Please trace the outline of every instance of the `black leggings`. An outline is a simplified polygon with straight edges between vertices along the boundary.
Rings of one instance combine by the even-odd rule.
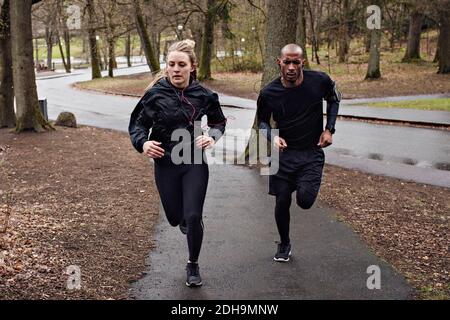
[[[317,197],[320,187],[324,163],[325,159],[323,150],[318,148],[313,148],[304,150],[290,150],[280,155],[280,169],[277,174],[269,177],[270,188],[269,193],[276,196],[275,215],[275,219],[280,236],[281,244],[290,244],[289,232],[290,218],[290,209],[293,191],[296,191],[296,204],[303,209],[308,209],[312,207]]]
[[[290,220],[290,208],[292,200],[292,190],[287,181],[284,188],[282,188],[276,196],[275,214],[275,218],[280,238],[282,244],[289,244],[290,242],[289,232]],[[303,209],[307,209],[311,208],[315,201],[317,196],[318,190],[312,188],[308,188],[311,186],[307,186],[307,188],[298,187],[296,193],[296,199],[297,205]]]
[[[162,165],[155,163],[155,180],[157,187],[167,219],[172,226],[177,226],[184,218],[187,225],[187,239],[189,251],[189,260],[192,262],[197,262],[201,247],[203,236],[202,212],[208,183],[209,173],[208,165],[206,163],[200,164],[179,164],[181,165],[167,164]]]

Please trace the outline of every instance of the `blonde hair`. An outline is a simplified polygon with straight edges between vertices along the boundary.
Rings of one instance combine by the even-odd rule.
[[[167,57],[171,52],[183,52],[187,54],[189,58],[191,63],[194,67],[194,71],[191,73],[191,77],[196,81],[196,70],[197,60],[194,49],[195,45],[195,41],[187,39],[189,40],[184,40],[173,43],[168,49]],[[146,89],[147,92],[150,89],[161,79],[168,76],[167,69],[165,68],[156,74],[154,78]]]

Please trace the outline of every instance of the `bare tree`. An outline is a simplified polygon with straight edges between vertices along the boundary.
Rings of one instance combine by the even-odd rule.
[[[87,10],[88,16],[88,37],[90,52],[92,75],[92,79],[102,78],[100,67],[98,47],[96,35],[95,20],[95,10],[93,0],[86,0],[86,5],[85,9]]]
[[[348,24],[349,20],[350,2],[349,0],[342,0],[339,4],[340,13],[339,34],[339,47],[338,54],[339,62],[342,63],[347,61],[347,55],[349,51],[349,31]]]
[[[9,9],[10,1],[8,0],[4,0],[1,7],[0,18],[0,127],[15,127],[14,99],[12,63],[11,48],[10,25]]]
[[[439,0],[440,5],[439,20],[440,25],[439,42],[439,66],[438,73],[442,74],[446,74],[450,73],[450,0]]]
[[[310,0],[304,0],[305,2],[306,8],[309,14],[311,28],[312,48],[312,53],[311,57],[312,61],[316,60],[317,64],[320,64],[320,59],[318,54],[319,48],[319,24],[318,20],[320,19],[315,19],[314,7],[312,5]],[[319,0],[319,6],[318,11],[321,12],[322,10],[323,2]],[[314,2],[314,5],[317,6],[317,3]]]
[[[203,11],[205,18],[204,20],[203,35],[201,46],[201,51],[200,64],[198,78],[202,80],[212,79],[211,74],[211,62],[213,50],[214,36],[214,27],[219,15],[221,15],[225,9],[226,11],[229,4],[229,0],[207,0],[207,8]]]
[[[368,67],[365,79],[377,79],[381,77],[380,64],[380,56],[381,36],[382,34],[381,29],[376,28],[369,30],[371,37],[370,49]],[[373,3],[378,6],[380,6],[380,0],[374,0]]]
[[[127,66],[130,67],[132,66],[131,59],[131,33],[129,32],[126,37],[125,40],[125,54],[127,61]]]
[[[268,0],[268,18],[267,23],[265,55],[264,60],[264,69],[261,86],[263,87],[280,74],[276,63],[276,59],[279,55],[281,48],[288,43],[294,43],[296,40],[296,33],[291,31],[297,28],[298,0],[281,0],[277,1],[273,0]]]
[[[299,0],[298,3],[298,15],[297,19],[298,19],[297,25],[296,36],[296,43],[300,45],[302,47],[303,51],[303,56],[305,60],[305,68],[309,68],[309,62],[307,57],[306,42],[306,7],[305,0]]]
[[[145,54],[148,66],[153,73],[160,71],[159,59],[156,59],[154,49],[150,38],[146,28],[144,18],[139,0],[133,0],[133,4],[136,26],[141,42],[141,44]]]
[[[413,6],[410,18],[408,37],[407,46],[406,50],[405,55],[402,60],[402,62],[408,62],[421,59],[420,54],[420,48],[421,32],[424,15],[423,12],[423,6],[419,5],[417,1],[413,1],[412,6]]]
[[[298,0],[268,0],[267,13],[267,25],[265,43],[266,43],[265,52],[263,76],[261,86],[262,88],[279,75],[279,69],[276,63],[276,59],[280,54],[280,50],[287,44],[296,42],[296,33],[290,31],[296,30],[296,28],[298,9]],[[259,146],[258,137],[255,133],[258,128],[258,120],[256,114],[252,127],[252,133],[245,151],[242,156],[247,162],[251,156],[250,145]],[[256,159],[259,154],[258,150],[252,150],[256,152]]]
[[[60,15],[59,10],[60,4],[58,3],[62,0],[48,0],[41,2],[32,8],[33,26],[33,30],[40,29],[45,29],[45,34],[44,38],[46,43],[47,53],[47,64],[48,68],[52,67],[53,46],[55,42],[57,31],[58,20]],[[35,35],[37,38],[38,34]]]
[[[52,128],[50,124],[44,119],[40,111],[36,87],[36,83],[33,62],[32,28],[31,17],[31,12],[32,4],[40,1],[35,0],[23,0],[19,1],[12,1],[10,4],[11,36],[13,63],[13,75],[14,91],[16,98],[17,116],[16,129],[17,133],[26,130],[41,131]]]

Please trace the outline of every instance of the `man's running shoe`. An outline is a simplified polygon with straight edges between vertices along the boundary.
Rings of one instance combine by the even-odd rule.
[[[186,267],[187,274],[186,285],[189,287],[197,287],[202,285],[202,280],[200,276],[198,263],[188,263]]]
[[[274,260],[278,262],[287,262],[290,260],[291,250],[291,246],[290,244],[286,245],[279,243],[281,244],[278,244],[277,252],[274,257]]]

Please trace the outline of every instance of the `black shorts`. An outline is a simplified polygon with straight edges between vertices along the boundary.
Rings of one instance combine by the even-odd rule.
[[[324,151],[319,146],[308,149],[298,150],[288,148],[279,153],[279,169],[277,173],[269,176],[269,195],[276,195],[282,192],[288,187],[291,193],[300,187],[305,188],[312,194],[317,194],[320,188],[325,158]],[[274,157],[271,162],[276,161]]]

